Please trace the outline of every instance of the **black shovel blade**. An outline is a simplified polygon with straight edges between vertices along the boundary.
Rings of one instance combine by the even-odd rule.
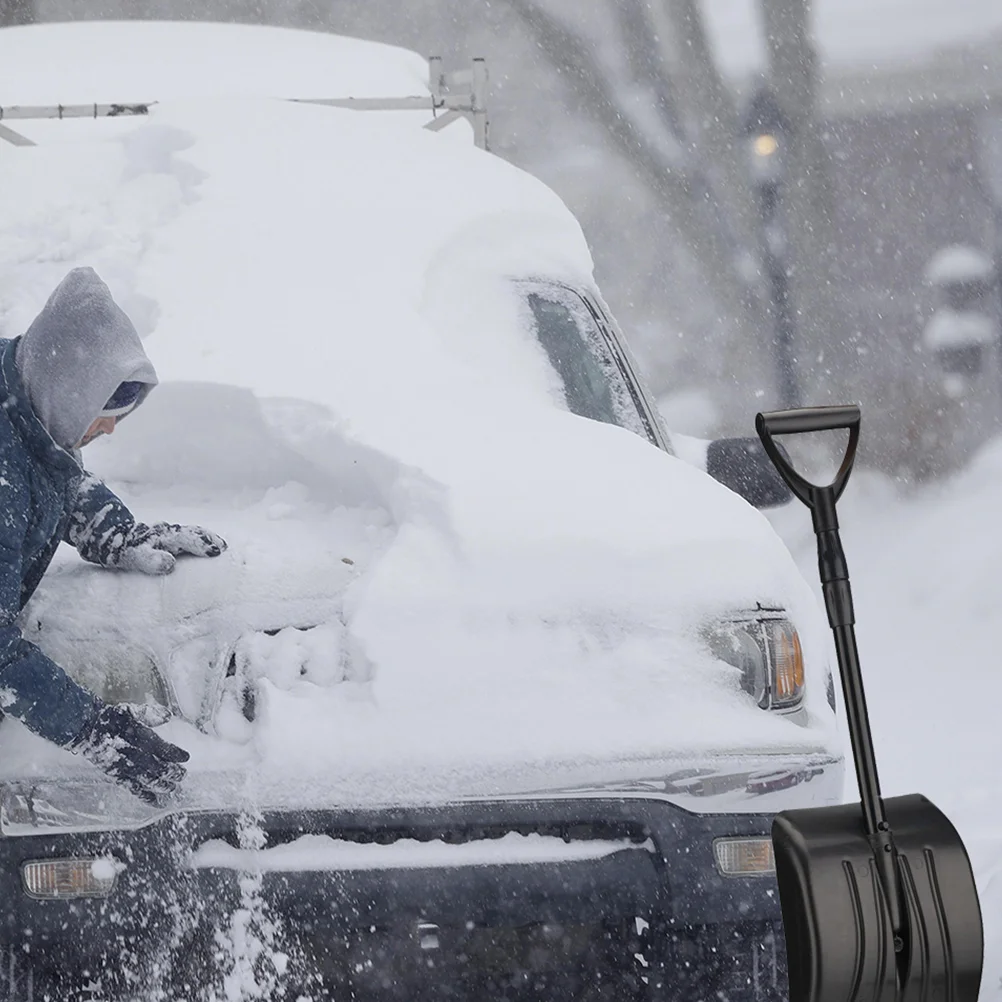
[[[947,817],[926,798],[917,794],[884,800],[886,814],[897,846],[907,920],[901,976],[884,891],[875,865],[874,851],[866,835],[859,803],[783,812],[774,819],[773,840],[787,946],[791,1002],[976,1002],[984,960],[980,909],[971,865],[961,838]]]

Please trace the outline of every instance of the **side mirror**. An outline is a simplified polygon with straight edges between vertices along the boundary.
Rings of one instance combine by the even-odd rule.
[[[706,455],[706,473],[741,496],[755,507],[760,509],[780,506],[790,501],[793,495],[789,488],[779,475],[758,439],[749,437],[719,439],[709,443]]]

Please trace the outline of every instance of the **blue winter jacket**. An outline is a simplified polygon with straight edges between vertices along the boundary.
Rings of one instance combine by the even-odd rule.
[[[105,565],[108,555],[135,523],[130,511],[101,481],[84,472],[73,453],[57,445],[32,408],[14,356],[20,339],[0,340],[0,708],[43,737],[61,746],[72,743],[103,705],[32,644],[24,640],[15,621],[44,574],[61,540],[74,544],[85,560]]]

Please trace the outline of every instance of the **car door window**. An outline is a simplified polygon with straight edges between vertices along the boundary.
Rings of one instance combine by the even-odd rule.
[[[526,298],[536,337],[561,382],[567,407],[573,414],[626,428],[656,442],[628,381],[626,374],[611,350],[607,337],[583,298],[571,290],[560,287],[544,289],[534,287],[527,291]]]

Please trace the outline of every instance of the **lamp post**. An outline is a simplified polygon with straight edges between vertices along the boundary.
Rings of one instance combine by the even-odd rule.
[[[782,190],[786,175],[786,155],[789,142],[789,127],[774,97],[767,87],[761,87],[751,99],[744,117],[743,131],[748,150],[751,178],[759,203],[761,231],[761,253],[769,282],[771,311],[774,327],[771,349],[775,365],[780,406],[794,409],[802,404],[795,362],[796,325],[790,298],[790,286],[787,267],[788,245],[782,215]]]

